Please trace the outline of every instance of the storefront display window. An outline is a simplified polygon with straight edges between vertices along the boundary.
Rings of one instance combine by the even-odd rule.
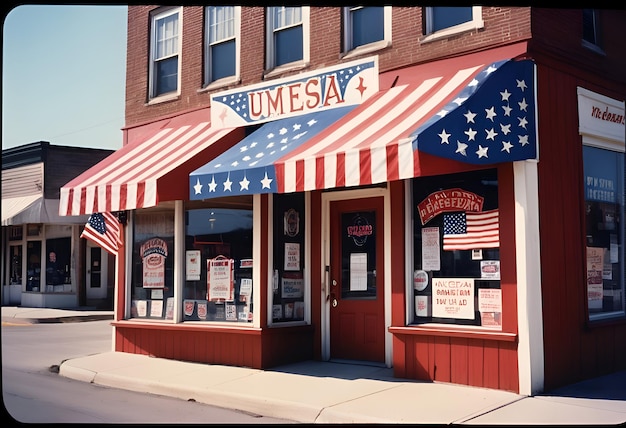
[[[252,284],[253,218],[252,197],[237,197],[237,202],[223,203],[215,199],[208,208],[204,203],[189,203],[185,213],[185,273],[183,295],[183,321],[204,321],[250,323],[253,321]]]
[[[498,330],[502,328],[502,300],[500,284],[499,228],[498,205],[498,182],[496,169],[413,179],[413,202],[411,207],[413,218],[413,244],[414,265],[409,306],[413,308],[409,321],[414,324],[437,323],[478,326]]]
[[[10,284],[22,284],[22,253],[23,255],[21,243],[20,245],[11,245],[9,249],[10,253],[10,257],[9,261],[10,265],[9,271],[10,279]]]
[[[40,290],[41,264],[41,241],[28,241],[27,246],[27,274],[26,291],[39,292]]]
[[[133,223],[132,266],[131,289],[131,318],[173,319],[174,289],[174,209],[171,210],[140,210],[135,213]]]
[[[304,274],[304,251],[305,247],[304,232],[304,193],[295,194],[276,194],[273,198],[273,241],[274,255],[272,292],[272,322],[279,323],[304,320],[305,309],[304,304],[305,289]]]
[[[591,320],[624,315],[625,307],[625,261],[624,252],[625,228],[622,220],[625,212],[625,194],[624,153],[590,146],[583,146],[584,166],[584,180],[586,215],[587,296],[589,316]]]
[[[47,257],[45,266],[46,276],[46,292],[58,292],[69,291],[65,286],[71,284],[70,266],[71,250],[71,238],[65,238],[46,239],[46,253]]]

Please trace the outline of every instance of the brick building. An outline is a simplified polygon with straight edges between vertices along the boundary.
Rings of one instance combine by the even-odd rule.
[[[77,215],[107,211],[127,212],[123,246],[118,257],[115,350],[175,359],[263,368],[305,359],[363,362],[393,367],[397,376],[494,388],[529,394],[625,368],[624,119],[626,44],[621,36],[626,19],[625,11],[512,7],[321,7],[129,6],[125,146],[62,188],[60,214]]]

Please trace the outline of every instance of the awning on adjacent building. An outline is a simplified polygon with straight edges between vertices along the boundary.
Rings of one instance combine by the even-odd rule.
[[[281,120],[266,124],[238,145],[216,159],[190,174],[190,199],[197,199],[245,193],[277,192],[281,193],[366,185],[421,176],[420,153],[445,158],[445,162],[486,165],[512,161],[537,158],[537,146],[535,104],[535,64],[529,60],[516,61],[499,53],[482,53],[415,66],[401,75],[408,82],[379,92],[361,104],[342,115],[305,141],[285,149],[280,156],[266,157],[269,139],[264,134],[276,134],[288,123]],[[260,182],[260,186],[253,190],[251,177]]]
[[[33,195],[2,199],[2,226],[19,225],[33,223],[56,224],[84,224],[89,216],[65,217],[59,215],[59,199],[45,199],[41,194]]]
[[[12,220],[16,215],[25,210],[34,203],[34,202],[43,197],[41,194],[36,194],[32,195],[22,196],[10,198],[3,198],[1,212],[2,210],[2,224],[3,226],[15,224]]]
[[[243,137],[243,128],[227,128],[217,129],[211,126],[207,111],[200,114],[171,119],[165,126],[149,135],[129,143],[61,188],[59,212],[62,215],[78,215],[99,212],[128,210],[155,206],[161,201],[188,199],[189,190],[187,186],[189,174],[210,159],[229,148]]]

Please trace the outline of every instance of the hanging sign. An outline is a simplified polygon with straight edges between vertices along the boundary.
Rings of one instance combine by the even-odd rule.
[[[217,256],[216,258],[207,260],[207,287],[208,291],[207,300],[214,301],[219,301],[234,300],[234,260],[221,256]]]
[[[420,218],[423,225],[442,212],[473,211],[482,211],[484,199],[483,197],[474,193],[458,188],[442,190],[432,193],[419,203],[417,207]]]
[[[141,245],[140,249],[143,265],[143,288],[165,288],[165,263],[167,256],[167,243],[162,239],[158,238],[154,238],[148,240]]]

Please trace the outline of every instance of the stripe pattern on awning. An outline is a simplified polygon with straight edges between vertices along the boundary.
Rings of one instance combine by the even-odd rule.
[[[134,142],[126,145],[61,188],[59,212],[62,215],[75,215],[127,210],[156,206],[160,199],[160,186],[166,187],[180,186],[180,183],[162,183],[158,180],[192,159],[210,146],[236,129],[232,128],[216,129],[208,121],[161,129],[148,139]],[[187,194],[182,194],[183,200]]]

